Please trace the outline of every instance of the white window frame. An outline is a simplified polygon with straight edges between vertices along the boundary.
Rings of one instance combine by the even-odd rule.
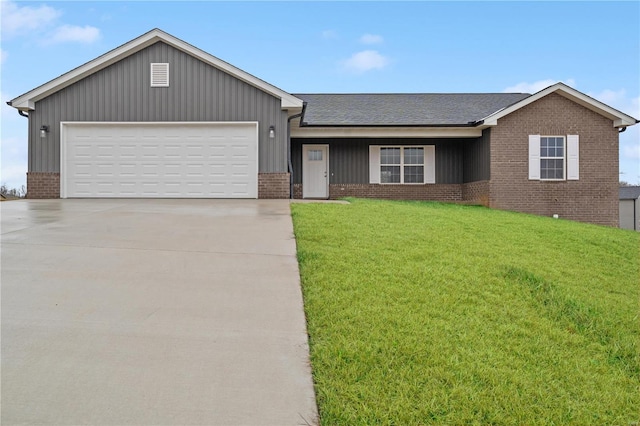
[[[369,163],[370,177],[369,182],[373,184],[392,185],[422,185],[435,183],[435,145],[369,145]],[[381,183],[381,168],[386,165],[381,164],[381,157],[380,152],[381,148],[401,148],[400,169],[400,174],[401,178],[399,183]],[[407,164],[406,166],[423,166],[423,182],[416,182],[404,183],[404,148],[421,148],[423,151],[423,164]]]
[[[169,63],[150,63],[150,87],[169,87],[170,75],[170,68]],[[154,78],[155,72],[153,72],[158,70],[166,73],[166,82],[158,83]]]
[[[548,181],[560,181],[579,180],[579,135],[529,135],[529,180]],[[540,156],[541,139],[544,137],[558,137],[563,138],[563,178],[541,178],[541,159],[557,159],[561,157],[544,157]]]
[[[540,180],[547,181],[562,181],[566,180],[567,171],[566,156],[567,143],[566,142],[566,137],[562,135],[540,135],[540,148],[542,148],[542,140],[546,138],[562,138],[562,148],[563,156],[542,156],[540,153]],[[542,178],[542,160],[562,160],[562,178]]]

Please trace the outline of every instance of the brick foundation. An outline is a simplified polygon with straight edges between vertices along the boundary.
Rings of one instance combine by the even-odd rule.
[[[329,199],[338,199],[348,197],[371,198],[397,200],[415,200],[453,202],[458,202],[462,201],[462,196],[461,185],[457,184],[439,184],[417,185],[392,185],[370,184],[330,184],[329,189]],[[302,198],[302,184],[294,184],[294,198]]]
[[[289,185],[290,181],[289,179],[290,173],[258,173],[258,199],[289,199]]]
[[[60,174],[52,172],[27,172],[27,191],[26,198],[33,199],[51,199],[60,198]]]
[[[485,181],[481,181],[466,183],[461,185],[462,195],[462,200],[471,204],[478,204],[483,205],[488,207],[490,198],[490,181],[486,180]]]
[[[452,202],[461,201],[462,197],[461,188],[459,184],[438,184],[416,185],[399,185],[365,184],[334,184],[329,187],[329,199],[337,199],[347,197],[355,197],[385,199],[396,200],[424,200]]]
[[[302,199],[302,184],[294,184],[293,187],[293,198],[298,199]]]

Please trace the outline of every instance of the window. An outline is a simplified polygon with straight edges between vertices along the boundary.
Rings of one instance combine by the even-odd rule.
[[[322,161],[323,157],[322,155],[324,151],[320,150],[309,149],[308,152],[308,160],[311,161]]]
[[[169,63],[151,63],[150,71],[151,73],[151,87],[169,87]]]
[[[540,137],[540,179],[563,180],[564,178],[565,162],[565,141],[564,137]]]
[[[529,180],[579,180],[579,135],[551,136],[529,135]]]
[[[424,183],[424,147],[380,147],[380,183]]]

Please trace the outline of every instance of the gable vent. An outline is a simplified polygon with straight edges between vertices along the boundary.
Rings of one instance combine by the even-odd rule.
[[[169,63],[151,63],[151,87],[169,87]]]

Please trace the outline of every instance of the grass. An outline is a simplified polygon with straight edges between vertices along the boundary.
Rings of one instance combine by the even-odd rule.
[[[636,425],[640,417],[639,291],[640,236],[634,232],[477,207],[417,202],[393,202],[355,199],[349,204],[292,204],[292,208],[310,341],[311,359],[322,425],[516,424],[525,425],[588,424]]]

